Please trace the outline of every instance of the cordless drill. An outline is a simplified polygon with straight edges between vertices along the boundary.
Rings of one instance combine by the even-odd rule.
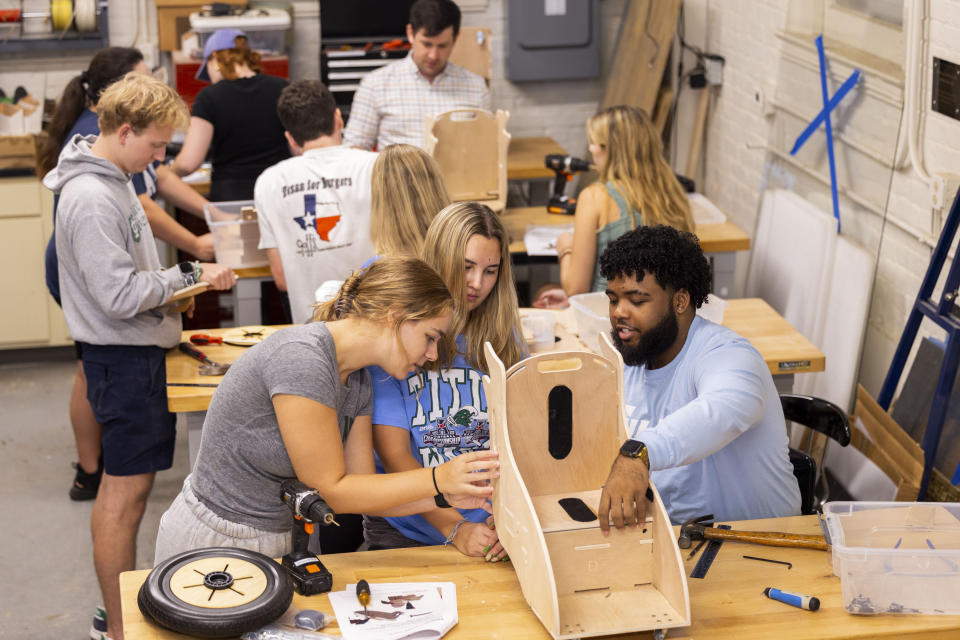
[[[330,591],[332,587],[332,575],[319,560],[317,556],[309,553],[307,549],[310,536],[314,529],[315,524],[340,526],[335,519],[334,513],[317,491],[296,480],[284,480],[281,485],[281,497],[291,510],[294,520],[293,535],[293,550],[282,557],[281,563],[293,580],[295,589],[299,594],[307,596]]]
[[[549,213],[574,215],[576,206],[576,198],[569,197],[564,194],[566,183],[571,180],[574,174],[591,169],[592,164],[584,160],[570,155],[550,154],[545,156],[545,166],[554,171],[556,175],[553,192],[548,202],[547,209]]]

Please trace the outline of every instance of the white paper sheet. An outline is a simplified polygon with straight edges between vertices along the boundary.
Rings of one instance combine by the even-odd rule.
[[[533,225],[527,226],[524,238],[524,242],[527,255],[548,256],[557,256],[557,251],[556,246],[559,235],[564,232],[573,232],[573,224],[569,225],[549,225],[539,226]]]
[[[458,622],[458,616],[455,583],[421,582],[417,583],[394,583],[370,584],[371,598],[369,610],[384,612],[400,612],[400,616],[392,620],[371,618],[363,624],[353,624],[350,619],[363,619],[362,608],[356,596],[356,584],[348,584],[344,591],[330,592],[329,597],[343,637],[352,640],[377,640],[432,639],[440,638]],[[404,604],[398,607],[389,603],[388,596],[419,595],[419,599],[409,601],[411,609]]]

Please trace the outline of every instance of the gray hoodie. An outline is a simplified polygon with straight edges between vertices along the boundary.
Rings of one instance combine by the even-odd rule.
[[[171,306],[160,306],[175,290],[183,286],[179,267],[161,269],[154,238],[144,211],[137,198],[128,174],[109,161],[94,155],[89,149],[97,137],[76,135],[62,150],[57,167],[45,176],[43,184],[60,195],[55,233],[62,303],[68,327],[74,340],[100,345],[151,345],[170,349],[179,342],[182,329],[180,314],[171,311]]]

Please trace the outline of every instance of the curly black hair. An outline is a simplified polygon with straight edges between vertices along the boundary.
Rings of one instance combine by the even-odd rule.
[[[611,243],[600,257],[599,265],[601,275],[608,280],[627,275],[641,281],[645,273],[651,273],[662,288],[683,289],[689,293],[692,302],[697,309],[705,302],[711,290],[711,268],[695,235],[664,225],[640,227],[626,233]]]

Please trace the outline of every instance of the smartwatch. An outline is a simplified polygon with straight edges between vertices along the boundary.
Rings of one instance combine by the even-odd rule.
[[[646,466],[649,470],[650,464],[647,446],[642,442],[637,440],[627,439],[620,448],[620,455],[626,457],[635,459],[639,458]]]
[[[188,287],[197,283],[198,275],[193,262],[183,262],[178,264],[181,274],[181,276],[184,287]]]

